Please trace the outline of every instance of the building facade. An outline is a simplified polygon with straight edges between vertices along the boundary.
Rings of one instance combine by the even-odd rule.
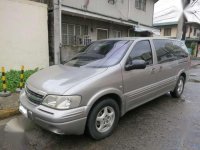
[[[197,1],[189,0],[175,0],[168,2],[170,1],[164,0],[160,0],[155,4],[154,17],[153,21],[154,27],[160,28],[160,34],[165,37],[172,38],[181,39],[179,40],[184,40],[189,50],[193,56],[195,56],[200,55],[200,19],[199,21],[200,14],[198,10],[199,10],[199,4]],[[184,14],[183,12],[184,9]]]
[[[197,56],[200,57],[200,24],[193,22],[187,22],[186,25],[186,29],[185,42],[190,52],[193,56]],[[178,23],[167,23],[165,24],[155,24],[153,25],[159,29],[160,29],[160,35],[164,37],[178,39],[182,38],[179,36],[183,34],[182,30],[179,30],[179,26]]]
[[[84,46],[95,40],[118,37],[137,36],[151,36],[155,33],[160,31],[153,28],[153,19],[154,3],[158,0],[81,0],[77,1],[73,0],[33,0],[36,1],[46,3],[49,5],[49,32],[50,60],[51,64],[58,64],[62,61],[66,60],[75,54],[79,50]]]
[[[160,28],[160,35],[165,37],[174,38],[178,38],[179,31],[178,30],[178,24],[171,24],[167,23],[169,24],[161,24],[163,25],[154,24],[154,26],[158,28],[159,30]],[[189,39],[191,40],[192,39],[196,40],[200,38],[200,24],[189,22],[187,22],[186,25],[186,40]]]

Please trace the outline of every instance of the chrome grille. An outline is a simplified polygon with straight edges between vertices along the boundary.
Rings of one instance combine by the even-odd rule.
[[[44,96],[35,92],[31,90],[27,87],[25,88],[26,94],[26,95],[29,100],[30,101],[34,103],[39,105],[39,103],[40,105],[43,100]]]

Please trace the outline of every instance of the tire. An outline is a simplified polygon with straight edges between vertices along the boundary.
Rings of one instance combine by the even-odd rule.
[[[103,99],[92,108],[88,117],[87,124],[87,132],[91,137],[92,138],[96,140],[104,139],[106,137],[110,136],[115,128],[116,128],[118,123],[120,114],[119,111],[119,106],[116,101],[110,98],[107,98]]]
[[[180,76],[178,80],[175,88],[173,92],[172,90],[170,93],[172,97],[177,98],[181,97],[182,94],[184,89],[185,82],[185,78],[182,76]]]

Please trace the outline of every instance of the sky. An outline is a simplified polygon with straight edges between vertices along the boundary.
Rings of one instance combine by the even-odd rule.
[[[159,0],[156,4],[155,2],[154,11],[154,21],[153,19],[154,25],[170,24],[177,23],[182,15],[183,13],[186,17],[188,22],[195,22],[200,24],[200,0],[191,0],[191,3],[183,10],[182,0]]]

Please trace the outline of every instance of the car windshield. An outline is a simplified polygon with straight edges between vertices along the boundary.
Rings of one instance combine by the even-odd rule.
[[[72,66],[77,67],[95,67],[99,68],[112,66],[118,63],[122,58],[126,52],[132,42],[133,41],[121,40],[106,40],[102,41],[98,41],[94,42],[82,49],[79,53],[69,60],[65,62],[64,61],[64,65]]]

